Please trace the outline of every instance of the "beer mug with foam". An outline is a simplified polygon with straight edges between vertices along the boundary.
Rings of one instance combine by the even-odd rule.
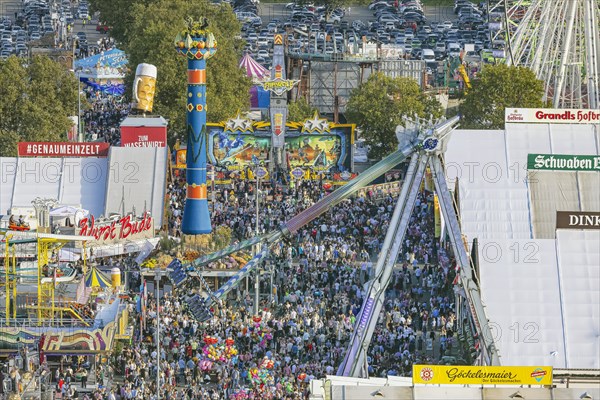
[[[146,113],[152,113],[153,101],[155,92],[157,73],[157,69],[154,65],[142,63],[137,66],[136,73],[133,85],[133,96],[134,100],[133,109]]]

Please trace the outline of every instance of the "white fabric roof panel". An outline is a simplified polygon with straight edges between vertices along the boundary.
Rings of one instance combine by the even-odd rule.
[[[88,211],[97,218],[104,213],[104,205],[108,163],[107,158],[66,158],[62,160],[63,164],[63,171],[60,183],[60,189],[59,204],[80,207]]]
[[[527,171],[527,155],[533,153],[550,154],[552,150],[550,142],[550,135],[546,126],[542,124],[513,124],[507,123],[505,136],[507,153],[507,157],[509,165],[518,165],[521,171]],[[521,176],[518,181],[523,181],[526,176]]]
[[[58,199],[60,182],[62,170],[62,160],[58,158],[19,158],[17,164],[17,171],[12,200],[12,207],[31,207],[31,201],[38,197]]]
[[[600,173],[596,172],[591,172],[579,171],[577,174],[580,192],[581,211],[600,211]]]
[[[528,175],[530,188],[529,192],[531,200],[531,215],[534,238],[541,239],[554,239],[556,227],[556,211],[580,211],[580,204],[577,177],[577,173],[570,171],[531,171]]]
[[[559,154],[580,155],[599,154],[598,144],[595,137],[595,127],[591,124],[555,124],[551,125],[541,125],[547,128],[550,133],[551,147],[551,152],[548,154]],[[533,125],[539,126],[538,123]]]
[[[600,136],[597,125],[581,125],[513,124],[507,123],[505,131],[455,130],[448,144],[445,159],[449,187],[453,188],[455,179],[459,177],[461,224],[463,232],[470,241],[475,237],[482,239],[524,239],[533,237],[532,218],[533,206],[530,202],[528,185],[536,186],[534,182],[528,182],[527,159],[528,154],[540,153],[545,154],[599,154],[597,149],[600,142]],[[593,210],[600,201],[599,175],[583,177],[579,172],[580,202],[586,204],[569,211],[579,210],[580,208]],[[556,209],[549,211],[549,207],[556,201],[548,198],[544,207],[537,207],[548,221],[544,222],[544,237],[555,237],[548,232],[553,228]],[[550,196],[548,189],[534,189],[537,193]]]
[[[7,215],[12,205],[12,199],[16,175],[17,163],[17,158],[10,158],[0,158],[0,215]]]
[[[600,231],[596,230],[557,230],[557,250],[560,269],[560,281],[567,348],[567,367],[574,368],[600,369],[600,235]]]
[[[526,165],[516,165],[508,160],[506,150],[506,139],[504,131],[456,130],[449,142],[445,158],[448,184],[452,188],[457,177],[459,178],[461,220],[463,233],[470,241],[475,237],[482,239],[494,237],[525,239],[531,237],[529,220],[527,187],[524,183],[526,175]]]
[[[159,228],[162,223],[164,199],[166,187],[167,148],[153,147],[141,148],[119,147],[112,147],[109,156],[110,169],[107,183],[105,215],[110,215],[111,213],[124,214],[134,211],[139,215],[146,211],[150,211],[155,221],[155,227]]]
[[[566,361],[564,347],[560,296],[555,245],[555,240],[480,240],[480,268],[482,299],[498,347],[502,365],[551,365],[555,367],[566,367]],[[555,350],[557,355],[551,356]]]

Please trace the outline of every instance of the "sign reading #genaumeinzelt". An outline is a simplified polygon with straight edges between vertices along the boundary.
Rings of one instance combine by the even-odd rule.
[[[580,109],[550,109],[542,108],[538,109],[530,108],[505,108],[505,123],[543,123],[566,124],[600,124],[600,110]]]
[[[527,170],[553,170],[576,171],[593,171],[600,172],[600,156],[596,155],[573,155],[551,154],[528,154]]]
[[[107,143],[94,142],[88,143],[64,142],[22,142],[18,144],[18,156],[21,157],[107,157],[110,145]]]
[[[552,385],[552,367],[548,366],[535,366],[531,367],[517,366],[453,366],[431,365],[413,365],[413,384],[446,384],[471,385]]]

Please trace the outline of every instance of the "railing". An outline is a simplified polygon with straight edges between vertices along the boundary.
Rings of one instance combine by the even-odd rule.
[[[32,329],[39,330],[58,328],[62,329],[67,328],[73,328],[73,330],[83,329],[87,328],[81,321],[72,319],[62,319],[58,318],[50,319],[41,319],[35,318],[11,318],[9,322],[5,318],[0,319],[0,333],[3,329],[12,328],[32,330]]]

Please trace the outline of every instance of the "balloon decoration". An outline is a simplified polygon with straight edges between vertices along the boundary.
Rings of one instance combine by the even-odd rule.
[[[234,392],[230,395],[230,400],[245,400],[249,398],[249,396],[245,389],[241,389]]]
[[[250,368],[248,372],[248,376],[251,384],[254,390],[264,394],[263,398],[264,397],[269,397],[275,387],[275,379],[272,374],[272,371],[275,366],[275,362],[267,357],[265,357],[258,366]]]
[[[251,332],[251,337],[254,341],[259,342],[259,346],[263,349],[267,347],[267,343],[273,339],[272,328],[265,323],[260,316],[253,316],[253,326],[251,326],[247,329]]]
[[[235,342],[232,338],[228,338],[224,341],[216,337],[204,336],[204,342],[205,344],[202,350],[202,353],[205,359],[212,362],[228,362],[238,355],[238,351],[235,346]],[[209,371],[212,366],[212,363],[207,367],[209,364],[205,363],[200,366],[204,365]]]

